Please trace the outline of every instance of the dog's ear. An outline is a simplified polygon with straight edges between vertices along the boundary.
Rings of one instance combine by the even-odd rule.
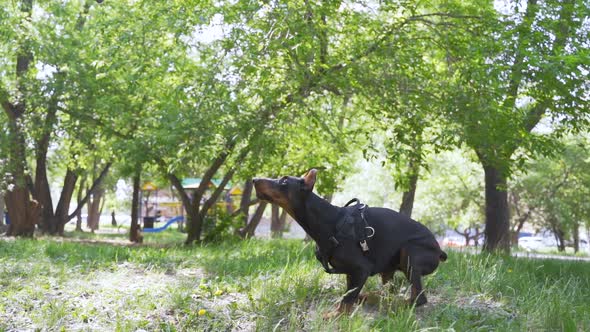
[[[311,169],[303,176],[304,182],[304,188],[307,190],[312,191],[316,181],[316,177],[317,171],[316,169]]]

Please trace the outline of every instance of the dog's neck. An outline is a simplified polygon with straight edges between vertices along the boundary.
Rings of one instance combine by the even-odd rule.
[[[339,216],[341,208],[331,204],[326,200],[313,193],[310,193],[305,201],[303,206],[294,217],[303,228],[309,236],[313,239],[321,246],[323,241],[332,235],[334,225],[336,222]]]

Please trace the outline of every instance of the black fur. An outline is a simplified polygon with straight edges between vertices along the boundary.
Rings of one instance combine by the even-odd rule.
[[[433,234],[423,225],[404,215],[390,209],[374,207],[367,207],[364,212],[366,223],[376,231],[374,235],[366,240],[369,250],[365,253],[357,240],[350,237],[340,237],[336,243],[331,239],[337,232],[336,225],[345,214],[342,209],[351,209],[334,206],[312,192],[316,177],[317,170],[311,170],[302,178],[289,176],[278,179],[255,179],[254,184],[258,198],[280,205],[293,217],[316,243],[318,247],[317,255],[320,262],[323,256],[319,253],[329,253],[327,259],[333,269],[333,273],[347,274],[347,291],[342,300],[339,311],[348,310],[358,298],[361,290],[369,276],[380,274],[384,283],[390,280],[396,271],[402,271],[412,285],[410,302],[420,306],[428,301],[422,290],[421,277],[430,274],[437,268],[440,261],[446,260],[447,256],[440,248]]]

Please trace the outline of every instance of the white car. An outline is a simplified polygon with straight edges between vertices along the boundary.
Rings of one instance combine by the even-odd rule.
[[[519,247],[530,251],[531,250],[539,250],[546,247],[546,245],[544,242],[545,239],[541,237],[535,236],[529,236],[525,237],[519,238],[518,243]]]
[[[528,236],[519,238],[518,242],[518,246],[526,250],[532,250],[551,249],[555,249],[557,246],[556,242],[554,238],[535,236]]]

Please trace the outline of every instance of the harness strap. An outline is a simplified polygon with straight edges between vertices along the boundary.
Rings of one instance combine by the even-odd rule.
[[[326,272],[330,274],[336,274],[338,273],[335,269],[331,267],[329,263],[329,259],[328,255],[322,255],[318,256],[318,258],[320,261],[325,271]]]
[[[343,206],[346,207],[350,205],[355,202],[358,204],[361,204],[359,199],[355,198],[352,199]]]
[[[331,267],[329,261],[332,255],[333,250],[341,244],[336,237],[340,232],[341,228],[345,225],[341,223],[336,229],[334,234],[328,238],[330,244],[331,244],[330,248],[323,248],[323,250],[317,245],[316,252],[316,258],[320,261],[326,272],[331,274],[338,273],[335,269]],[[375,235],[375,231],[373,227],[369,226],[367,221],[365,217],[365,210],[368,205],[361,203],[359,199],[353,198],[343,206],[347,207],[354,203],[359,206],[357,208],[360,212],[361,218],[364,225],[364,233],[362,238],[360,239],[359,244],[364,254],[368,254],[369,250],[367,240]],[[368,229],[371,233],[367,236],[367,231]]]
[[[365,230],[369,229],[371,232],[371,234],[367,236],[365,231],[365,235],[366,237],[361,240],[365,240],[374,236],[375,232],[374,228],[369,226],[367,221],[366,220],[364,212],[367,207],[367,205],[363,203],[361,203],[359,199],[355,198],[354,198],[345,204],[345,208],[352,204],[356,202],[356,205],[359,205],[358,209],[361,213],[361,218],[364,223],[365,227]]]
[[[329,239],[330,243],[331,241],[332,247],[326,252],[327,251],[322,251],[319,246],[316,246],[316,256],[317,258],[321,263],[326,272],[332,274],[336,274],[337,272],[335,269],[330,266],[329,261],[332,255],[332,251],[339,245],[339,241],[333,236],[332,235]]]

